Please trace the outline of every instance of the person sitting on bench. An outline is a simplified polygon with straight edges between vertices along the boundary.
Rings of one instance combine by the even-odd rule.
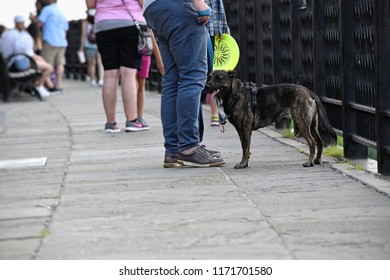
[[[38,69],[42,72],[42,77],[36,82],[35,87],[41,98],[44,99],[50,95],[49,91],[44,86],[44,82],[48,80],[53,69],[51,65],[44,60],[41,56],[35,54],[34,49],[34,42],[32,37],[26,30],[24,22],[25,21],[23,16],[18,15],[14,17],[15,28],[5,31],[1,38],[0,51],[7,62],[8,69],[12,68],[12,70],[24,71],[28,69],[30,66],[24,55],[14,55],[17,54],[23,54],[32,58],[37,65]]]

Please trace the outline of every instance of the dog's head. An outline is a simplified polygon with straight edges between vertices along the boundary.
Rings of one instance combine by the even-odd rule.
[[[237,72],[233,70],[231,71],[219,70],[215,70],[209,75],[209,79],[205,86],[205,88],[208,94],[207,95],[206,99],[208,103],[216,96],[219,98],[223,98],[224,94],[230,91],[231,91],[233,84],[237,78]]]

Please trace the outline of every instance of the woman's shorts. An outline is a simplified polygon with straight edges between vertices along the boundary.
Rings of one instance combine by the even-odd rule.
[[[85,47],[84,49],[85,55],[87,58],[88,59],[95,59],[97,55],[98,51],[97,48],[93,48]]]
[[[151,62],[151,56],[142,56],[142,65],[141,69],[137,71],[137,77],[145,79],[149,77],[149,73]]]
[[[134,69],[141,69],[142,61],[142,56],[137,52],[138,31],[135,26],[129,26],[131,27],[126,27],[103,31],[96,33],[96,40],[99,52],[101,56],[104,70],[110,70],[119,69],[121,66]]]

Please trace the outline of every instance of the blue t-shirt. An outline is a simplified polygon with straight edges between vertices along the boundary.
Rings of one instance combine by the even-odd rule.
[[[56,3],[52,3],[52,4],[45,6],[42,10],[39,16],[39,21],[43,22],[42,37],[44,42],[47,42],[50,46],[55,47],[67,47],[66,31],[69,29],[69,25],[63,13],[59,9]]]

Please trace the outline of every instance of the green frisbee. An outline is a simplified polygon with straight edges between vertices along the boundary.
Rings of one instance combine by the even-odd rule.
[[[228,34],[222,34],[222,37],[216,34],[215,41],[214,53],[213,68],[215,70],[233,70],[237,66],[239,59],[240,55],[240,51],[237,43],[233,37]]]

